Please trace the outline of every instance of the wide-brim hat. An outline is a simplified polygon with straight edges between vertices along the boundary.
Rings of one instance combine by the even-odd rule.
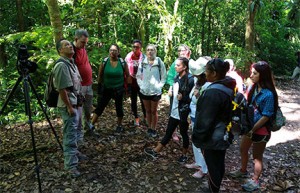
[[[191,74],[196,76],[201,74],[205,72],[205,67],[208,61],[208,60],[203,57],[201,57],[196,60],[196,61],[192,59],[189,60],[189,69]]]

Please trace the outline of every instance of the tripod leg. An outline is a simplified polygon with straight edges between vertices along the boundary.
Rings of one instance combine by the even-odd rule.
[[[29,75],[28,77],[28,81],[30,85],[32,90],[35,95],[39,105],[40,105],[41,108],[50,126],[50,128],[51,128],[54,135],[61,149],[62,151],[63,149],[63,148],[59,140],[59,138],[47,114],[45,109],[44,108],[42,103],[38,96],[38,95],[35,89],[31,79]]]
[[[0,111],[0,116],[2,114],[8,103],[15,91],[21,81],[23,77],[21,76],[20,76],[15,84],[13,88],[9,94],[7,98]]]
[[[39,189],[39,192],[42,192],[41,186],[40,173],[39,163],[38,162],[36,148],[34,136],[33,125],[32,126],[33,122],[31,117],[30,100],[27,78],[30,76],[28,74],[23,80],[24,91],[25,99],[25,104],[26,114],[28,117],[28,122],[30,126],[31,135],[33,148],[34,158],[35,164],[35,168],[37,176]]]

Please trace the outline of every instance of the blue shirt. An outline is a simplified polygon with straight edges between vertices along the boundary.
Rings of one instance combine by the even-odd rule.
[[[252,98],[252,104],[254,100],[255,100],[257,108],[255,108],[254,113],[254,123],[255,123],[263,117],[261,116],[265,116],[270,118],[274,113],[275,109],[274,108],[274,97],[272,92],[268,89],[261,89],[261,91],[255,95],[255,93]]]

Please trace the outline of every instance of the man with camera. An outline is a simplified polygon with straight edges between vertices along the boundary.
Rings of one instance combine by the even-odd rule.
[[[100,137],[98,136],[100,135],[95,132],[94,133],[94,128],[90,121],[91,117],[93,97],[92,82],[93,84],[92,75],[92,70],[87,53],[86,48],[89,36],[87,31],[83,29],[77,29],[75,32],[75,38],[73,43],[74,55],[73,54],[74,61],[78,68],[80,74],[82,78],[81,85],[81,92],[84,97],[83,105],[82,108],[79,108],[79,116],[78,135],[79,144],[83,144],[83,126],[86,131],[86,134],[96,137]]]
[[[73,46],[68,40],[62,39],[56,43],[56,48],[60,56],[59,60],[56,63],[53,70],[54,76],[54,87],[59,91],[59,96],[57,106],[61,114],[63,122],[63,140],[64,162],[64,166],[71,176],[72,177],[77,177],[81,175],[77,168],[79,159],[86,159],[86,156],[78,151],[77,142],[78,142],[77,135],[79,116],[78,108],[80,107],[82,103],[80,95],[81,85],[81,77],[72,57],[74,53]]]

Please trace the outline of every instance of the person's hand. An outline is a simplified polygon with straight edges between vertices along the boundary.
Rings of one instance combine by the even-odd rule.
[[[195,89],[194,91],[194,95],[197,99],[198,98],[200,93],[199,94],[199,89]]]
[[[182,98],[182,94],[180,93],[178,93],[177,98],[177,100],[181,100]]]
[[[253,131],[251,130],[245,135],[251,139],[253,134]]]
[[[67,108],[67,110],[70,116],[74,116],[75,115],[75,111],[73,107],[71,106]]]
[[[168,92],[168,96],[171,97],[172,97],[172,90],[169,90]]]

